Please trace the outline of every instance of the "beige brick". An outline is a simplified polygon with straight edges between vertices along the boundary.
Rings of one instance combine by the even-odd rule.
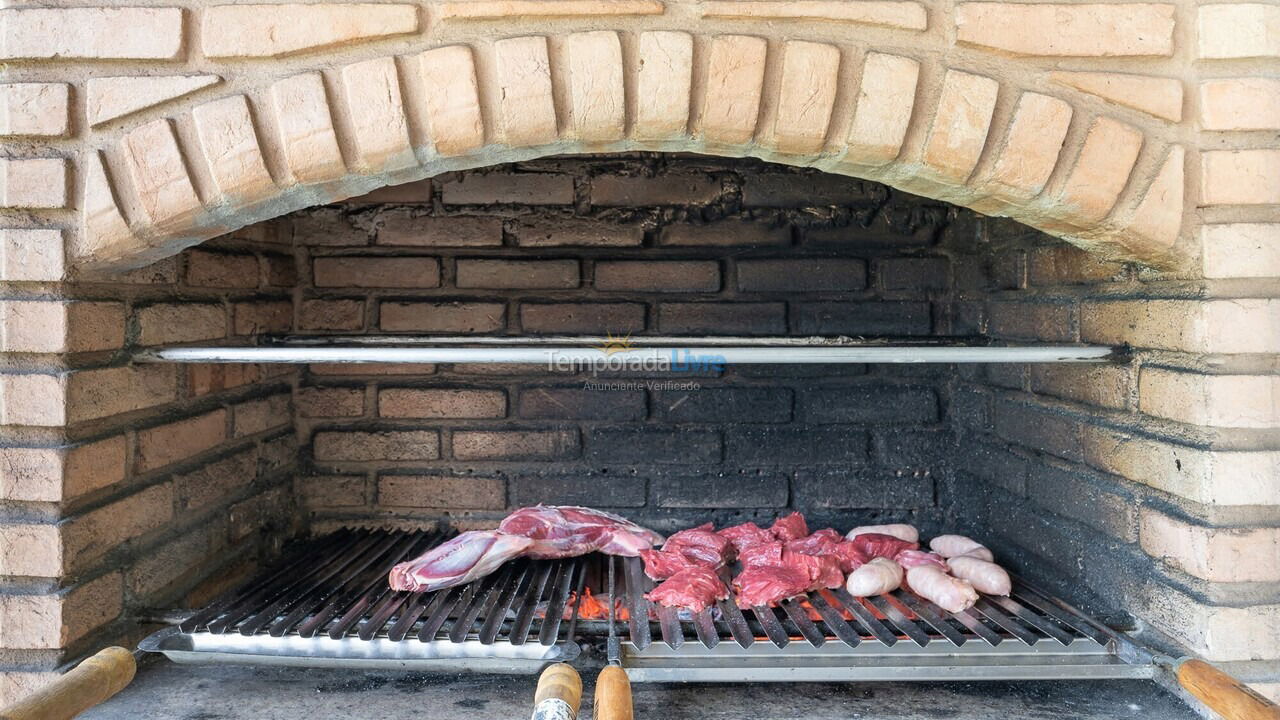
[[[497,303],[434,302],[383,302],[380,306],[380,329],[388,331],[410,331],[479,333],[497,331],[505,326],[505,305]]]
[[[419,69],[424,82],[432,91],[425,97],[425,113],[429,127],[429,132],[436,152],[446,156],[456,155],[483,146],[485,139],[484,127],[479,98],[479,91],[472,49],[464,44],[427,50],[418,56]]]
[[[169,403],[177,398],[178,376],[174,367],[162,365],[133,365],[72,372],[66,379],[66,413],[68,422],[75,423],[143,409]]]
[[[1280,129],[1280,79],[1264,77],[1246,77],[1202,81],[1199,90],[1202,127],[1209,130],[1236,131],[1271,130]]]
[[[1280,57],[1280,7],[1261,3],[1228,3],[1204,5],[1198,8],[1198,57],[1214,59],[1264,57]]]
[[[1031,365],[1031,387],[1033,392],[1076,401],[1097,407],[1120,410],[1125,410],[1133,381],[1131,369],[1124,366],[1059,364],[1055,365]]]
[[[910,30],[925,30],[928,23],[925,8],[920,4],[913,2],[853,3],[836,0],[807,0],[803,2],[777,1],[764,1],[710,0],[704,3],[703,17],[769,20],[828,21],[882,26]]]
[[[1256,223],[1233,223],[1227,224],[1202,226],[1201,233],[1203,271],[1206,278],[1263,277],[1280,277],[1280,224]]]
[[[118,617],[123,609],[122,576],[118,571],[52,594],[0,595],[0,645],[8,649],[62,649],[106,623]]]
[[[1083,436],[1084,459],[1091,466],[1194,502],[1227,506],[1277,504],[1280,500],[1280,487],[1274,479],[1280,475],[1280,451],[1246,451],[1206,450],[1085,425]]]
[[[460,476],[389,475],[378,478],[378,502],[380,506],[451,509],[500,510],[506,507],[505,483],[499,478]]]
[[[1168,56],[1173,54],[1174,6],[1165,4],[1126,3],[1108,4],[1065,4],[1047,3],[1019,4],[995,2],[963,2],[956,7],[956,42],[1020,55],[1083,57]]]
[[[131,540],[148,534],[168,524],[174,516],[174,491],[171,483],[167,482],[140,490],[122,499],[84,514],[71,518],[64,527],[64,551],[68,573],[90,566],[99,558]]]
[[[132,597],[157,602],[163,601],[176,590],[182,590],[181,586],[199,578],[207,563],[215,558],[224,543],[220,535],[225,534],[225,527],[219,523],[208,523],[146,553],[126,570],[125,584]]]
[[[67,301],[36,301],[0,300],[0,350],[10,352],[50,353],[81,352],[116,349],[123,346],[125,317],[123,305],[118,303]]]
[[[249,364],[218,364],[190,364],[186,366],[186,385],[193,396],[198,397],[257,382],[264,376],[261,365]]]
[[[539,17],[562,17],[585,18],[593,16],[626,15],[661,15],[664,11],[664,4],[657,0],[463,0],[439,3],[436,11],[440,20],[464,20]]]
[[[1041,94],[1027,92],[1019,98],[1002,148],[988,176],[982,180],[986,189],[1001,197],[1012,199],[1024,199],[1036,196],[1040,193],[1057,163],[1072,115],[1072,107],[1062,100]]]
[[[846,161],[867,165],[882,165],[895,159],[900,152],[905,139],[915,101],[920,65],[915,59],[879,53],[868,53],[865,60],[853,118],[847,140],[848,148]]]
[[[568,129],[574,139],[586,142],[605,142],[621,140],[625,129],[625,115],[622,49],[617,32],[598,31],[570,34],[563,39],[563,47],[567,77],[570,123]]]
[[[295,484],[301,504],[308,508],[325,507],[352,507],[366,505],[367,484],[365,476],[300,476]]]
[[[317,183],[335,179],[343,175],[346,170],[338,144],[324,85],[320,73],[304,73],[280,80],[271,86],[270,94],[275,116],[278,137],[290,174],[293,183]]]
[[[275,185],[266,168],[246,95],[236,95],[196,107],[192,112],[204,159],[219,192],[225,201],[235,204],[255,202],[267,197],[274,191]]]
[[[69,108],[69,85],[62,83],[16,83],[0,85],[0,135],[15,136],[61,137],[70,133]]]
[[[0,448],[0,499],[9,500],[43,502],[62,502],[119,482],[125,478],[126,442],[124,436],[115,436],[103,440],[77,445],[48,448],[34,448],[14,447]]]
[[[185,252],[186,262],[185,280],[188,285],[203,287],[228,288],[256,288],[259,283],[258,260],[254,255],[222,252],[213,252],[197,249]]]
[[[1280,204],[1280,150],[1262,149],[1236,151],[1218,150],[1202,152],[1202,201],[1207,204]]]
[[[135,309],[134,315],[139,327],[138,342],[143,345],[152,345],[198,341],[225,337],[227,333],[225,309],[220,305],[189,303],[163,303]]]
[[[1046,286],[1070,284],[1091,284],[1119,280],[1125,275],[1124,264],[1105,260],[1095,253],[1064,243],[1037,248],[1028,255],[1027,271],[1030,283],[1035,286]]]
[[[329,387],[301,387],[295,392],[294,404],[299,415],[303,417],[357,417],[363,415],[365,392],[363,388]]]
[[[1280,582],[1280,528],[1239,529],[1206,527],[1185,522],[1150,508],[1141,508],[1140,513],[1140,544],[1147,553],[1190,575],[1214,582]]]
[[[985,145],[999,87],[999,83],[989,78],[949,69],[944,79],[936,113],[933,118],[929,138],[925,147],[923,160],[926,166],[946,181],[963,183],[973,170]]]
[[[499,390],[389,388],[380,390],[378,397],[378,414],[384,417],[411,418],[500,418],[506,415],[507,404],[505,392]]]
[[[139,243],[117,205],[112,188],[107,176],[101,152],[91,152],[82,160],[81,169],[85,177],[81,211],[82,233],[78,243],[68,249],[67,255],[88,258],[119,259]]]
[[[0,378],[0,425],[25,425],[47,427],[61,426],[69,422],[67,402],[69,398],[66,376],[47,374],[2,374]]]
[[[1280,605],[1257,605],[1238,608],[1207,605],[1152,579],[1147,584],[1144,598],[1136,598],[1133,604],[1150,606],[1140,614],[1156,629],[1179,638],[1191,652],[1209,661],[1280,660]]]
[[[529,289],[571,289],[579,286],[579,263],[575,260],[503,260],[459,259],[456,264],[456,285],[460,288]]]
[[[362,329],[364,325],[364,303],[360,300],[304,300],[299,304],[298,320],[299,330],[327,330],[334,331],[349,330],[353,331]]]
[[[53,209],[66,207],[68,203],[68,177],[67,162],[60,158],[39,158],[35,159],[0,159],[0,207],[24,209]]]
[[[280,428],[291,422],[290,394],[279,394],[238,404],[233,409],[233,437],[241,437]]]
[[[693,42],[690,34],[679,32],[656,31],[640,33],[637,44],[639,63],[636,79],[636,105],[632,134],[637,140],[658,140],[679,136],[687,130],[691,96]]]
[[[1215,375],[1177,371],[1148,365],[1141,370],[1139,393],[1139,409],[1147,414],[1189,424],[1216,427],[1271,428],[1280,427],[1280,376]]]
[[[1137,347],[1207,353],[1273,353],[1280,347],[1280,302],[1262,299],[1238,299],[1234,300],[1151,300],[1086,302],[1081,311],[1081,341],[1113,344],[1130,343]]]
[[[342,68],[341,75],[348,115],[351,119],[350,137],[354,151],[352,157],[357,167],[365,173],[374,174],[403,169],[418,164],[411,146],[395,58],[382,57],[351,64]]]
[[[66,264],[61,231],[54,229],[0,229],[0,281],[18,282],[25,281],[58,281],[63,279],[66,271]]]
[[[136,472],[146,472],[187,459],[219,445],[226,437],[227,411],[220,409],[194,417],[139,431],[134,461]]]
[[[1179,79],[1134,74],[1095,72],[1073,72],[1061,71],[1050,73],[1049,78],[1059,84],[1097,96],[1115,104],[1144,112],[1156,117],[1176,122],[1182,119],[1183,92],[1182,83]]]
[[[1031,303],[1011,301],[990,303],[988,308],[990,332],[993,336],[1001,338],[1038,340],[1046,342],[1075,342],[1075,309],[1071,304],[1048,303]]]
[[[1127,183],[1143,143],[1143,135],[1138,129],[1105,117],[1098,117],[1090,129],[1078,156],[1059,197],[1063,211],[1086,222],[1099,221],[1110,212]]]
[[[174,484],[178,510],[185,513],[223,505],[229,498],[254,481],[258,471],[258,453],[254,447],[218,460],[204,463],[191,471],[174,476]]]
[[[549,143],[557,139],[557,116],[553,98],[546,38],[540,36],[501,39],[493,44],[500,100],[497,112],[502,141],[511,146],[537,145]]]
[[[144,210],[153,225],[182,227],[191,222],[202,207],[187,172],[182,153],[170,121],[162,118],[140,126],[125,135],[122,144],[130,174]]]
[[[369,39],[414,32],[418,29],[417,8],[407,4],[320,4],[282,4],[260,5],[252,4],[218,5],[204,8],[201,32],[203,53],[208,57],[276,57],[347,44]]]
[[[431,247],[469,247],[500,246],[503,241],[503,222],[501,217],[450,216],[438,217],[423,216],[404,210],[393,209],[379,213],[375,245]]]
[[[220,82],[221,78],[216,75],[171,75],[167,76],[119,76],[90,78],[87,83],[86,94],[86,114],[91,125],[97,126],[134,113],[187,95]]]
[[[55,671],[1,671],[0,676],[0,706],[6,707],[54,682],[62,674]]]
[[[1130,220],[1125,233],[1119,242],[1135,254],[1144,257],[1155,257],[1170,250],[1179,237],[1184,209],[1184,178],[1185,152],[1181,146],[1175,146],[1170,149],[1165,160]]]
[[[316,461],[356,461],[388,460],[395,461],[420,460],[432,460],[440,458],[440,441],[437,431],[367,431],[343,430],[317,432],[313,438],[313,451]]]
[[[426,257],[387,257],[338,256],[317,258],[313,262],[314,280],[316,287],[375,287],[398,288],[430,288],[439,286],[440,265],[438,259]]]
[[[762,38],[738,35],[721,35],[713,37],[707,52],[707,64],[703,104],[700,109],[699,130],[708,142],[724,144],[742,144],[752,139],[756,128],[762,94],[767,55],[767,42]]]
[[[62,536],[56,524],[27,524],[11,522],[0,526],[0,575],[21,577],[62,579],[64,563]]]
[[[462,460],[552,459],[575,456],[579,449],[579,440],[576,431],[454,431],[452,446],[454,459]]]
[[[783,66],[775,119],[771,139],[779,152],[795,154],[804,154],[818,152],[824,145],[838,87],[841,54],[839,49],[832,45],[799,41],[789,41],[783,45]]]
[[[283,333],[292,330],[293,305],[289,300],[266,302],[240,302],[233,304],[233,333],[238,336],[253,335],[264,333]]]
[[[0,59],[62,59],[115,60],[122,59],[175,60],[183,56],[183,16],[180,8],[112,7],[82,7],[78,8],[41,8],[0,10]]]

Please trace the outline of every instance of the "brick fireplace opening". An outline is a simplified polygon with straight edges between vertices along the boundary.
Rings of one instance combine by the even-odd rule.
[[[1277,555],[1274,454],[1266,443],[1275,415],[1274,380],[1256,367],[1204,353],[1210,347],[1253,348],[1258,338],[1204,318],[1258,301],[1210,299],[1222,286],[1099,258],[1023,226],[864,181],[766,163],[693,155],[631,154],[553,158],[451,173],[300,211],[222,236],[141,269],[84,274],[57,302],[6,301],[8,340],[67,359],[59,374],[12,372],[4,422],[17,431],[4,456],[4,687],[9,698],[42,684],[61,664],[111,642],[135,643],[164,609],[196,606],[262,567],[288,538],[352,525],[415,528],[444,519],[462,528],[491,526],[511,508],[542,502],[604,507],[665,531],[705,521],[767,520],[795,508],[820,526],[907,520],[930,532],[966,531],[988,543],[1011,568],[1086,606],[1122,612],[1152,641],[1211,658],[1267,691],[1275,679]],[[182,343],[205,344],[287,333],[348,336],[483,335],[987,337],[1008,341],[1131,345],[1126,362],[1092,365],[735,365],[718,372],[596,374],[494,364],[147,365],[128,361],[135,350]]]

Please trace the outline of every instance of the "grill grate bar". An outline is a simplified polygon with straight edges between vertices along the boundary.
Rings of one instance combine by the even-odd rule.
[[[894,594],[920,618],[956,647],[960,647],[969,639],[951,623],[941,617],[930,608],[930,604],[898,589]]]
[[[366,589],[357,600],[351,603],[345,613],[328,631],[329,638],[336,640],[346,636],[354,627],[358,632],[361,628],[356,626],[362,617],[368,616],[370,608],[379,608],[389,596],[394,595],[384,577],[376,572],[379,568],[375,568],[375,572]],[[396,559],[397,563],[420,553],[432,544],[438,541],[438,533],[418,533],[415,539]]]
[[[529,579],[529,583],[520,597],[520,608],[517,612],[515,621],[511,631],[510,640],[514,645],[522,645],[527,641],[536,610],[554,566],[549,563],[538,563],[535,567],[535,571]]]
[[[644,596],[652,587],[652,583],[643,572],[642,561],[638,558],[627,558],[625,563],[627,580],[626,594],[627,592],[629,618],[628,622],[632,644],[642,650],[648,647],[652,641],[651,631],[648,620],[651,604]]]
[[[1070,611],[1059,606],[1054,600],[1023,584],[1019,583],[1014,589],[1013,598],[1025,605],[1032,607],[1058,620],[1082,635],[1104,645],[1110,642],[1111,638],[1106,632],[1089,621]]]
[[[889,621],[894,626],[920,647],[926,647],[930,640],[928,635],[918,624],[907,617],[900,607],[900,603],[890,594],[867,598],[869,603],[883,614]]]
[[[459,643],[466,639],[472,627],[482,610],[483,606],[498,596],[500,589],[506,586],[509,582],[514,570],[514,565],[508,563],[497,573],[486,578],[483,591],[476,594],[471,602],[461,611],[457,620],[453,623],[448,635],[451,642]]]
[[[1009,597],[990,597],[991,601],[1013,614],[1020,620],[1057,641],[1064,646],[1068,646],[1074,638],[1070,633],[1064,630],[1052,620],[1040,617]]]
[[[887,646],[894,646],[899,638],[877,618],[856,598],[843,588],[837,588],[832,591],[833,596],[839,601],[842,606],[850,612],[872,636]]]
[[[519,588],[527,585],[532,571],[531,564],[526,560],[519,560],[512,566],[518,568],[519,574],[515,579],[507,584],[492,606],[485,609],[485,620],[479,632],[479,638],[482,644],[492,644],[501,630],[503,623],[518,595]]]
[[[553,591],[548,603],[539,634],[539,641],[544,645],[554,644],[559,627],[563,620],[564,613],[572,591],[576,584],[575,579],[583,567],[583,558],[575,558],[567,564],[560,564],[558,582],[553,585]],[[572,611],[576,613],[577,602]]]
[[[380,571],[385,563],[397,563],[410,552],[426,533],[420,533],[414,536],[408,536],[379,556],[370,560],[365,567],[357,571],[345,585],[347,591],[333,593],[331,598],[324,608],[297,626],[297,633],[303,637],[312,637],[336,615],[344,609],[359,605],[362,599],[367,600],[371,594],[387,587],[386,574]],[[273,636],[281,636],[283,632],[276,634],[274,627],[272,631]],[[352,622],[359,615],[351,617]]]
[[[802,607],[795,599],[788,599],[780,604],[786,614],[797,628],[802,636],[812,645],[820,648],[826,641],[826,634],[818,628],[808,615],[806,608]]]
[[[447,592],[445,599],[428,617],[419,630],[418,639],[422,642],[429,642],[435,639],[438,633],[460,602],[464,604],[473,596],[480,581],[474,581],[464,586],[451,588]]]
[[[975,604],[974,609],[989,619],[998,626],[1026,644],[1033,645],[1041,638],[1036,634],[1025,625],[985,599],[981,599]]]
[[[997,646],[1002,643],[1004,639],[1000,634],[993,631],[976,616],[973,614],[972,609],[961,612],[952,614],[957,620],[989,645],[993,647]]]
[[[785,648],[790,643],[790,636],[779,621],[773,609],[761,606],[753,606],[751,610],[770,641],[779,648]]]
[[[673,649],[679,649],[684,643],[685,639],[676,608],[661,606],[656,607],[661,634],[664,642]]]
[[[734,641],[743,648],[748,648],[754,644],[755,636],[740,608],[731,600],[719,600],[716,605],[727,624]]]
[[[830,592],[824,589],[810,595],[811,601],[814,607],[823,618],[825,625],[841,640],[850,647],[857,647],[861,642],[861,635],[841,614],[828,599]]]
[[[328,578],[323,578],[298,596],[276,607],[279,611],[294,606],[287,616],[271,625],[269,632],[273,637],[280,637],[300,624],[305,617],[324,605],[329,599],[337,596],[350,585],[358,582],[362,573],[396,544],[398,538],[393,535],[374,545],[335,573],[342,573],[337,584],[327,584]],[[251,634],[261,627],[260,623],[270,622],[271,618],[266,612],[249,622],[241,629],[242,634]]]

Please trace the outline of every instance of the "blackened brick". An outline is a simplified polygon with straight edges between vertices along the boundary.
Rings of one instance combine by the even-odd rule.
[[[1002,447],[968,440],[960,445],[955,464],[960,472],[974,479],[1000,486],[1018,496],[1025,496],[1030,462]]]
[[[667,464],[674,463],[708,463],[719,462],[721,455],[721,439],[718,432],[709,430],[685,430],[638,428],[612,428],[589,431],[586,456],[589,461],[600,464],[653,463]]]
[[[785,305],[781,303],[663,303],[659,309],[659,330],[666,333],[700,333],[724,335],[759,335],[786,333]]]
[[[852,428],[828,426],[820,427],[796,427],[773,426],[731,429],[726,436],[726,455],[729,462],[741,465],[841,464],[864,462],[868,456],[868,438],[864,431]]]
[[[927,290],[945,289],[949,283],[949,262],[947,258],[931,258],[888,258],[877,260],[875,266],[881,288],[888,291]]]
[[[891,223],[882,212],[874,218],[868,227],[853,225],[838,227],[808,229],[804,233],[804,241],[806,245],[851,248],[879,248],[898,249],[928,247],[936,244],[943,225],[928,223],[903,227]]]
[[[632,476],[591,474],[576,474],[567,476],[530,476],[511,478],[508,485],[510,507],[521,507],[540,503],[582,505],[594,507],[640,507],[646,504],[646,487],[644,481]]]
[[[931,309],[929,303],[923,302],[821,302],[799,303],[796,308],[794,320],[796,332],[807,334],[837,334],[893,336],[915,336],[930,335],[932,328]]]
[[[718,423],[785,422],[791,420],[792,390],[785,388],[706,388],[686,391],[660,391],[654,394],[654,417],[669,422],[714,422]]]
[[[866,285],[866,263],[857,259],[807,259],[803,260],[746,260],[737,262],[737,283],[739,290],[763,292],[817,292],[862,290]]]
[[[1004,439],[1029,449],[1038,450],[1073,461],[1082,461],[1082,425],[1080,421],[1047,409],[1019,403],[1008,398],[999,398],[995,405],[995,425],[997,434]]]
[[[880,464],[894,469],[927,468],[934,466],[949,458],[954,451],[952,444],[952,437],[946,429],[913,430],[903,429],[877,431],[874,435],[875,456]]]
[[[579,263],[575,260],[507,260],[461,259],[456,262],[456,285],[461,288],[524,289],[570,289],[579,287]]]
[[[505,324],[505,305],[501,303],[465,302],[401,302],[387,301],[379,304],[380,328],[386,331],[412,331],[481,333],[501,330]]]
[[[1053,514],[1063,516],[1085,524],[1113,538],[1126,542],[1134,542],[1137,538],[1136,502],[1132,496],[1123,492],[1117,493],[1106,488],[1120,488],[1123,480],[1112,477],[1100,477],[1086,469],[1058,467],[1044,463],[1037,463],[1030,466],[1026,495],[1036,504]]]
[[[671,292],[714,292],[720,289],[720,265],[714,261],[601,261],[595,265],[594,284],[596,289],[606,291]]]
[[[591,218],[554,216],[523,218],[514,226],[513,233],[517,244],[524,247],[634,247],[643,244],[644,228],[639,225],[608,222]]]
[[[785,208],[827,206],[862,205],[881,202],[885,193],[883,186],[854,178],[832,174],[831,173],[751,173],[745,179],[742,192],[744,204],[750,206],[781,207]]]
[[[934,505],[934,479],[926,474],[901,474],[877,468],[858,467],[820,470],[802,469],[797,471],[793,483],[793,506],[803,509],[920,509]]]
[[[641,420],[646,416],[646,395],[644,390],[590,390],[579,387],[573,388],[546,387],[542,388],[524,388],[519,395],[518,413],[521,417],[535,419],[626,420]]]
[[[744,377],[761,378],[824,378],[858,376],[867,374],[867,366],[862,364],[797,363],[795,364],[735,364],[731,366],[734,373]]]
[[[516,174],[501,172],[485,173],[467,173],[456,182],[442,182],[442,201],[447,204],[522,204],[535,205],[558,204],[572,204],[574,200],[573,176],[562,174],[540,173]]]
[[[364,300],[340,299],[338,300],[305,300],[300,303],[299,312],[299,328],[303,330],[361,330],[364,322]]]
[[[458,247],[501,246],[503,239],[503,221],[501,217],[458,216],[431,217],[401,208],[394,208],[379,212],[376,221],[377,230],[375,242],[380,245],[426,247]]]
[[[791,241],[791,228],[785,225],[771,226],[759,221],[747,221],[735,219],[727,219],[706,224],[675,224],[666,226],[659,234],[659,244],[665,246],[776,246],[789,245]]]
[[[628,207],[637,207],[675,205],[704,205],[715,201],[722,193],[722,184],[719,179],[706,174],[682,173],[670,173],[651,177],[610,175],[597,176],[591,180],[591,200],[593,205]]]
[[[773,473],[749,473],[751,474],[705,475],[653,478],[649,481],[652,504],[660,508],[747,508],[786,507],[789,500],[788,478],[784,475]]]
[[[419,288],[433,288],[439,285],[439,262],[436,258],[422,257],[376,257],[338,256],[317,258],[313,262],[314,283],[318,287]]]
[[[871,384],[843,387],[816,387],[805,389],[801,395],[801,416],[805,422],[828,423],[930,423],[939,420],[938,400],[934,389],[925,387]]]
[[[521,321],[524,332],[541,333],[552,333],[557,332],[625,335],[629,333],[642,331],[645,327],[645,307],[638,303],[549,303],[545,304],[522,304],[520,308]]]

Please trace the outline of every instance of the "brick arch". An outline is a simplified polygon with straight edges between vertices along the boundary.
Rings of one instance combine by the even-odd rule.
[[[1071,93],[1048,91],[1015,60],[986,63],[983,70],[967,69],[973,64],[797,38],[782,39],[750,34],[608,29],[454,43],[361,59],[334,67],[296,67],[212,100],[204,95],[121,129],[83,158],[82,219],[71,240],[71,257],[82,268],[142,265],[208,238],[276,215],[448,171],[555,154],[644,150],[755,157],[883,182],[899,189],[1014,219],[1106,256],[1170,268],[1187,264],[1183,148],[1130,116],[1118,117]]]

